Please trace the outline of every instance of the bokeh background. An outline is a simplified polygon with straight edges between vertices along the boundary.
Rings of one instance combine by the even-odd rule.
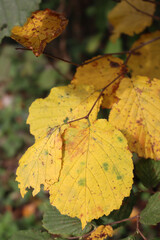
[[[47,96],[52,87],[68,84],[72,80],[76,67],[65,62],[47,57],[43,55],[37,58],[30,51],[16,50],[15,48],[20,46],[10,38],[4,38],[0,46],[0,240],[8,240],[16,231],[26,229],[42,229],[41,221],[43,213],[43,206],[44,202],[48,201],[48,194],[42,191],[36,197],[32,197],[30,190],[23,199],[20,195],[18,184],[15,180],[16,176],[16,169],[20,158],[25,151],[34,142],[34,138],[29,132],[29,127],[26,123],[29,105],[37,98],[42,98]],[[56,56],[79,64],[84,61],[100,54],[118,52],[129,49],[132,44],[139,36],[130,37],[123,35],[113,45],[109,40],[112,29],[107,20],[107,15],[117,1],[109,0],[43,0],[40,5],[40,9],[49,8],[59,12],[64,12],[69,21],[69,23],[64,33],[52,42],[46,47],[46,51],[52,56]],[[136,223],[133,221],[124,226],[120,227],[112,239],[120,239],[134,232]],[[138,200],[137,207],[132,214],[136,215],[140,209],[144,207],[150,193],[143,193]],[[144,233],[149,234],[150,238],[156,237],[160,239],[158,232],[160,229],[158,225],[157,227],[148,227],[144,229]],[[146,33],[160,28],[160,24],[155,22],[151,27],[145,30]],[[104,116],[108,113],[103,111]]]

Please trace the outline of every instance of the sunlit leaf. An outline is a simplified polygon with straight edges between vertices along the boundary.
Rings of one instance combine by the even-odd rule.
[[[34,190],[33,191],[33,195],[37,194],[40,190],[40,187],[42,183],[44,185],[44,189],[47,189],[50,184],[52,184],[58,180],[62,162],[61,160],[62,156],[62,140],[59,131],[59,129],[56,130],[51,132],[43,138],[37,141],[34,145],[30,147],[22,157],[19,162],[19,166],[16,173],[17,174],[17,178],[15,179],[19,182],[19,186],[21,193],[21,195],[24,196],[26,192],[26,188],[30,188],[31,186]]]
[[[79,86],[75,87],[71,85],[68,86],[58,87],[52,89],[48,97],[44,99],[38,99],[34,102],[32,104],[29,110],[29,116],[26,122],[30,124],[30,131],[35,137],[37,139],[44,135],[51,129],[57,126],[68,122],[69,121],[85,116],[89,111],[96,100],[99,94],[100,93],[96,92],[92,86]],[[100,102],[99,100],[91,114],[90,121],[91,119],[95,120],[97,116],[99,109]]]
[[[134,152],[138,153],[139,156],[147,158],[152,158],[156,160],[160,160],[160,131],[159,133],[160,125],[160,80],[156,79],[152,80],[146,77],[137,76],[133,78],[124,78],[121,82],[118,90],[117,91],[117,97],[120,99],[119,102],[114,104],[110,114],[109,121],[120,130],[126,137],[128,141],[130,150]]]
[[[133,169],[133,165],[130,152],[128,149],[127,142],[123,135],[104,119],[99,119],[90,125],[87,120],[78,121],[70,124],[64,134],[64,150],[65,152],[63,160],[63,166],[59,182],[50,187],[50,200],[52,205],[57,207],[62,214],[66,214],[72,217],[77,217],[81,219],[83,229],[88,221],[89,223],[92,219],[96,219],[104,215],[108,215],[112,210],[121,208],[120,207],[125,196],[129,196],[132,185]]]
[[[131,70],[132,72],[132,76],[140,75],[144,76],[142,75],[152,78],[160,78],[160,66],[159,68],[160,62],[160,53],[159,55],[160,49],[160,39],[144,46],[140,49],[137,50],[136,53],[131,55],[128,62],[128,66]],[[143,43],[144,43],[158,37],[160,37],[160,31],[157,31],[152,33],[141,35],[140,39],[136,41],[133,45],[131,49],[136,47]]]
[[[12,38],[25,47],[32,50],[35,55],[38,56],[42,53],[47,43],[48,43],[54,39],[59,36],[66,27],[68,20],[63,16],[65,15],[61,14],[49,9],[44,9],[46,10],[37,11],[33,12],[31,16],[23,26],[16,26],[12,29],[12,33],[11,38]]]
[[[99,59],[84,65],[78,67],[75,75],[72,81],[73,84],[78,85],[87,84],[85,85],[90,85],[90,84],[94,86],[96,90],[99,90],[103,88],[113,81],[114,79],[124,71],[124,67],[123,62],[121,59],[114,57],[110,56],[106,56]],[[117,98],[115,98],[115,91],[118,87],[120,79],[119,77],[114,83],[105,90],[105,102],[102,107],[110,108],[114,102],[115,100],[116,102]],[[95,59],[96,58],[91,59],[87,61],[91,61]]]
[[[119,3],[109,12],[108,16],[109,22],[114,26],[113,35],[111,36],[111,40],[114,41],[119,38],[122,33],[132,36],[136,33],[140,33],[141,32],[147,27],[151,25],[152,21],[152,17],[147,15],[148,14],[153,15],[155,10],[155,4],[146,1],[140,0],[123,0]],[[136,8],[140,10],[140,11],[138,11],[132,6],[130,4],[134,5]],[[146,13],[146,14],[139,12],[142,11]]]
[[[87,236],[87,240],[97,240],[95,239],[99,240],[103,240],[107,238],[107,236],[112,237],[113,235],[113,228],[109,225],[106,226],[102,225],[98,227],[97,227],[95,231],[94,230],[88,238]]]

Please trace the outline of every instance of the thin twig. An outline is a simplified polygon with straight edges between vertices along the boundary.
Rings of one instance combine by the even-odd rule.
[[[88,60],[85,62],[81,64],[79,65],[81,66],[86,65],[90,63],[100,59],[107,56],[118,55],[124,55],[128,53],[128,51],[124,51],[120,52],[112,53],[103,54],[103,56],[99,56],[94,58],[95,59]]]
[[[147,45],[158,40],[160,40],[160,37],[155,37],[157,38],[154,38],[145,42],[142,43],[138,46],[130,50],[126,51],[119,52],[115,53],[108,53],[101,56],[99,56],[91,60],[85,62],[80,65],[81,66],[86,65],[90,63],[98,60],[106,56],[117,55],[123,55],[127,54],[131,55],[135,52],[141,48],[142,48]],[[125,60],[125,65],[126,65],[130,57],[130,56],[126,58],[129,58]]]
[[[137,219],[139,215],[139,214],[136,215],[130,218],[125,218],[125,219],[113,222],[112,222],[106,225],[113,225],[117,224],[128,221],[135,219]]]
[[[65,62],[78,67],[79,66],[81,65],[78,64],[65,59],[61,58],[60,57],[51,55],[47,53],[43,52],[43,54],[50,58],[55,59],[57,59]]]
[[[160,40],[160,36],[158,37],[157,37],[142,43],[138,46],[130,50],[129,53],[130,51],[134,52],[143,47],[155,41]]]
[[[146,240],[148,239],[144,236],[139,227],[139,218],[140,218],[138,214],[137,219],[137,233],[139,233],[144,240]]]
[[[126,218],[122,220],[117,221],[106,224],[105,226],[110,225],[110,226],[118,224],[124,222],[129,221],[135,219],[137,219],[139,215],[135,215],[137,216],[134,216],[130,218]],[[67,239],[75,239],[84,238],[88,237],[91,233],[95,231],[95,229],[92,230],[92,231],[82,236],[72,237],[67,237]]]
[[[155,16],[148,13],[138,8],[127,0],[124,0],[124,1],[138,12],[139,12],[152,18],[159,21],[160,19],[160,17],[159,16]]]
[[[99,95],[96,100],[87,114],[87,115],[84,116],[76,119],[74,120],[70,120],[72,121],[67,122],[67,124],[71,124],[70,123],[78,121],[84,119],[88,119],[90,115],[96,104],[103,94],[104,91],[112,84],[127,72],[124,72],[120,74],[115,78],[108,84],[102,89]]]
[[[155,1],[151,0],[142,0],[145,2],[154,3],[152,4],[160,5],[160,2]]]
[[[45,52],[43,52],[43,54],[50,58],[55,59],[57,59],[70,64],[78,67],[80,65],[78,64],[65,59],[61,58],[57,56],[51,55]],[[24,50],[33,51],[31,49],[18,47],[14,49],[19,50]]]

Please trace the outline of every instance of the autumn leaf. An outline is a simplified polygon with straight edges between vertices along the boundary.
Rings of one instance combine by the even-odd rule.
[[[102,57],[103,56],[98,56],[99,59],[94,61],[87,64],[81,65],[83,66],[78,67],[75,75],[71,83],[77,85],[81,85],[83,84],[90,85],[90,84],[94,86],[96,90],[99,90],[103,88],[113,81],[119,75],[123,73],[124,69],[123,61],[121,59],[114,57],[110,56],[106,56]],[[105,97],[105,103],[103,103],[103,107],[108,108],[110,108],[112,105],[117,99],[115,96],[115,91],[118,87],[120,79],[120,77],[112,84],[106,89],[104,93]],[[91,61],[95,59],[95,56],[94,58],[93,58],[87,61]]]
[[[30,131],[35,137],[37,139],[41,137],[56,126],[64,124],[70,121],[87,115],[97,98],[100,93],[96,92],[92,86],[79,86],[75,87],[72,85],[67,86],[53,88],[50,93],[48,97],[44,99],[38,99],[34,102],[32,104],[29,110],[29,116],[26,123],[30,124]],[[90,116],[90,120],[96,120],[101,101],[100,99],[97,103]]]
[[[115,41],[119,38],[122,33],[132,36],[136,33],[137,34],[141,32],[147,27],[151,25],[152,21],[152,17],[147,15],[148,14],[153,15],[155,10],[155,4],[146,1],[140,0],[123,0],[119,3],[109,12],[108,17],[109,22],[113,25],[114,28],[113,33],[111,37],[111,41]],[[136,10],[135,8],[139,9],[140,11]],[[143,11],[144,13],[140,12]]]
[[[160,78],[160,70],[159,66],[160,62],[160,53],[159,55],[160,49],[160,39],[144,46],[136,51],[135,54],[132,54],[128,62],[128,67],[131,69],[132,73],[131,71],[132,76],[140,75],[145,76],[152,78]],[[160,37],[160,31],[157,31],[155,32],[141,35],[140,39],[136,41],[133,45],[131,49],[135,48],[141,44],[142,44],[155,38]]]
[[[156,160],[160,160],[160,134],[159,130],[160,126],[160,79],[153,79],[152,81],[147,77],[138,76],[131,78],[124,78],[121,82],[118,90],[117,91],[117,97],[120,99],[119,102],[114,104],[109,117],[109,121],[120,130],[126,137],[128,141],[130,150],[137,153],[140,157],[151,158]]]
[[[22,196],[23,198],[26,192],[26,188],[28,188],[32,187],[33,189],[33,195],[35,195],[40,191],[40,187],[43,183],[45,191],[53,183],[58,181],[60,171],[62,162],[62,141],[59,129],[57,129],[51,132],[43,138],[42,138],[29,148],[19,161],[19,166],[16,173],[17,175],[16,181],[20,182],[19,183],[19,187]]]
[[[113,235],[113,228],[109,225],[103,226],[105,225],[99,225],[101,226],[97,227],[95,231],[94,230],[88,238],[87,236],[87,240],[94,240],[98,239],[99,240],[103,240],[107,238],[107,236],[112,237]]]
[[[49,9],[44,9],[46,10],[37,11],[33,12],[31,16],[23,26],[17,26],[13,27],[12,32],[11,38],[12,38],[25,47],[32,50],[35,55],[37,56],[41,55],[47,43],[48,43],[54,39],[59,36],[66,27],[68,20],[63,16],[65,15],[61,14]]]
[[[112,210],[121,208],[120,207],[125,196],[129,196],[132,187],[133,169],[133,165],[130,152],[127,146],[127,142],[123,135],[104,119],[100,119],[91,124],[86,120],[77,121],[70,124],[64,133],[64,149],[63,166],[59,180],[59,182],[55,183],[50,189],[50,200],[52,205],[59,209],[62,214],[66,214],[72,217],[78,217],[82,223],[82,228],[93,219],[97,219],[105,214],[108,215]]]

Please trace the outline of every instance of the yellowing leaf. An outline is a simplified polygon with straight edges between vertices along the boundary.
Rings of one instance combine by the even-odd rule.
[[[58,87],[52,89],[48,97],[44,99],[38,99],[34,102],[32,104],[29,110],[29,116],[26,122],[30,124],[30,131],[35,137],[37,139],[44,135],[51,129],[52,129],[58,125],[60,125],[72,120],[85,116],[89,111],[98,97],[99,93],[94,91],[94,88],[91,86],[79,86],[75,87],[71,85],[68,86]],[[90,119],[96,120],[99,109],[100,102],[99,100],[92,112]]]
[[[141,11],[142,11],[148,14],[153,15],[155,10],[155,4],[147,2],[148,1],[138,0],[126,0],[130,3],[129,5],[125,0],[123,0],[115,6],[109,13],[108,18],[110,23],[112,24],[114,28],[113,35],[111,36],[111,40],[114,41],[119,38],[122,33],[132,36],[136,33],[140,33],[142,31],[147,27],[151,25],[152,21],[152,17],[148,16],[145,14],[140,12],[135,9],[130,5],[131,4]]]
[[[159,55],[160,49],[160,39],[147,45],[142,47],[141,49],[137,50],[137,54],[132,54],[130,58],[129,57],[128,65],[129,67],[132,71],[132,76],[140,75],[144,76],[142,75],[152,78],[160,78],[160,53]],[[141,35],[140,39],[134,43],[131,49],[132,49],[138,46],[142,43],[144,43],[157,37],[160,37],[160,31],[157,31],[152,33]]]
[[[113,235],[113,228],[109,225],[103,226],[105,225],[100,225],[102,226],[97,227],[95,231],[94,230],[88,238],[87,236],[87,240],[94,240],[99,239],[97,240],[102,240],[106,239],[107,236],[112,237]]]
[[[75,84],[76,85],[85,84],[90,85],[90,84],[94,86],[96,90],[99,90],[103,88],[113,81],[114,79],[124,71],[124,67],[123,62],[121,59],[114,57],[110,56],[106,56],[87,64],[81,66],[77,68],[77,71],[71,83]],[[106,103],[104,107],[110,108],[115,99],[114,96],[115,89],[117,89],[120,79],[119,77],[119,79],[109,86],[105,91],[105,93]],[[94,61],[95,58],[90,59]]]
[[[123,135],[104,119],[99,119],[90,125],[87,120],[83,120],[72,123],[64,133],[64,150],[65,152],[63,160],[63,166],[60,177],[58,182],[51,186],[50,191],[50,198],[51,204],[57,207],[62,214],[66,214],[72,217],[77,217],[81,219],[82,224],[82,228],[93,219],[97,219],[103,215],[108,215],[113,209],[119,209],[124,197],[129,196],[132,185],[133,172],[132,174],[133,166],[130,152],[127,146],[127,142]]]
[[[118,88],[120,81],[121,80],[117,80],[113,85],[111,84],[112,85],[108,88],[107,88],[105,92],[106,92],[103,96],[103,98],[101,106],[103,108],[112,108],[113,104],[119,101],[118,100],[118,99],[116,95],[116,91]]]
[[[158,79],[151,80],[146,77],[138,76],[131,79],[129,78],[124,78],[121,82],[118,90],[117,91],[117,95],[120,99],[118,103],[114,104],[110,114],[109,121],[120,130],[126,137],[128,141],[130,150],[137,153],[140,157],[151,158],[155,159],[160,160],[160,97],[160,80]]]
[[[25,47],[31,49],[36,56],[39,56],[43,51],[47,43],[51,41],[55,38],[59,36],[66,27],[68,20],[63,16],[65,15],[56,12],[49,9],[44,9],[46,10],[37,11],[33,12],[31,16],[23,26],[16,26],[12,29],[12,33],[11,37]]]
[[[24,196],[26,192],[26,188],[30,188],[31,186],[34,190],[33,191],[33,195],[37,194],[40,190],[40,185],[42,184],[44,185],[44,189],[47,189],[49,185],[54,183],[54,182],[58,181],[62,160],[61,162],[62,154],[62,140],[59,131],[59,129],[56,129],[56,130],[49,133],[46,137],[42,138],[27,150],[20,160],[18,169],[17,170],[17,176],[16,180],[19,182],[19,186],[21,193],[22,196]]]

